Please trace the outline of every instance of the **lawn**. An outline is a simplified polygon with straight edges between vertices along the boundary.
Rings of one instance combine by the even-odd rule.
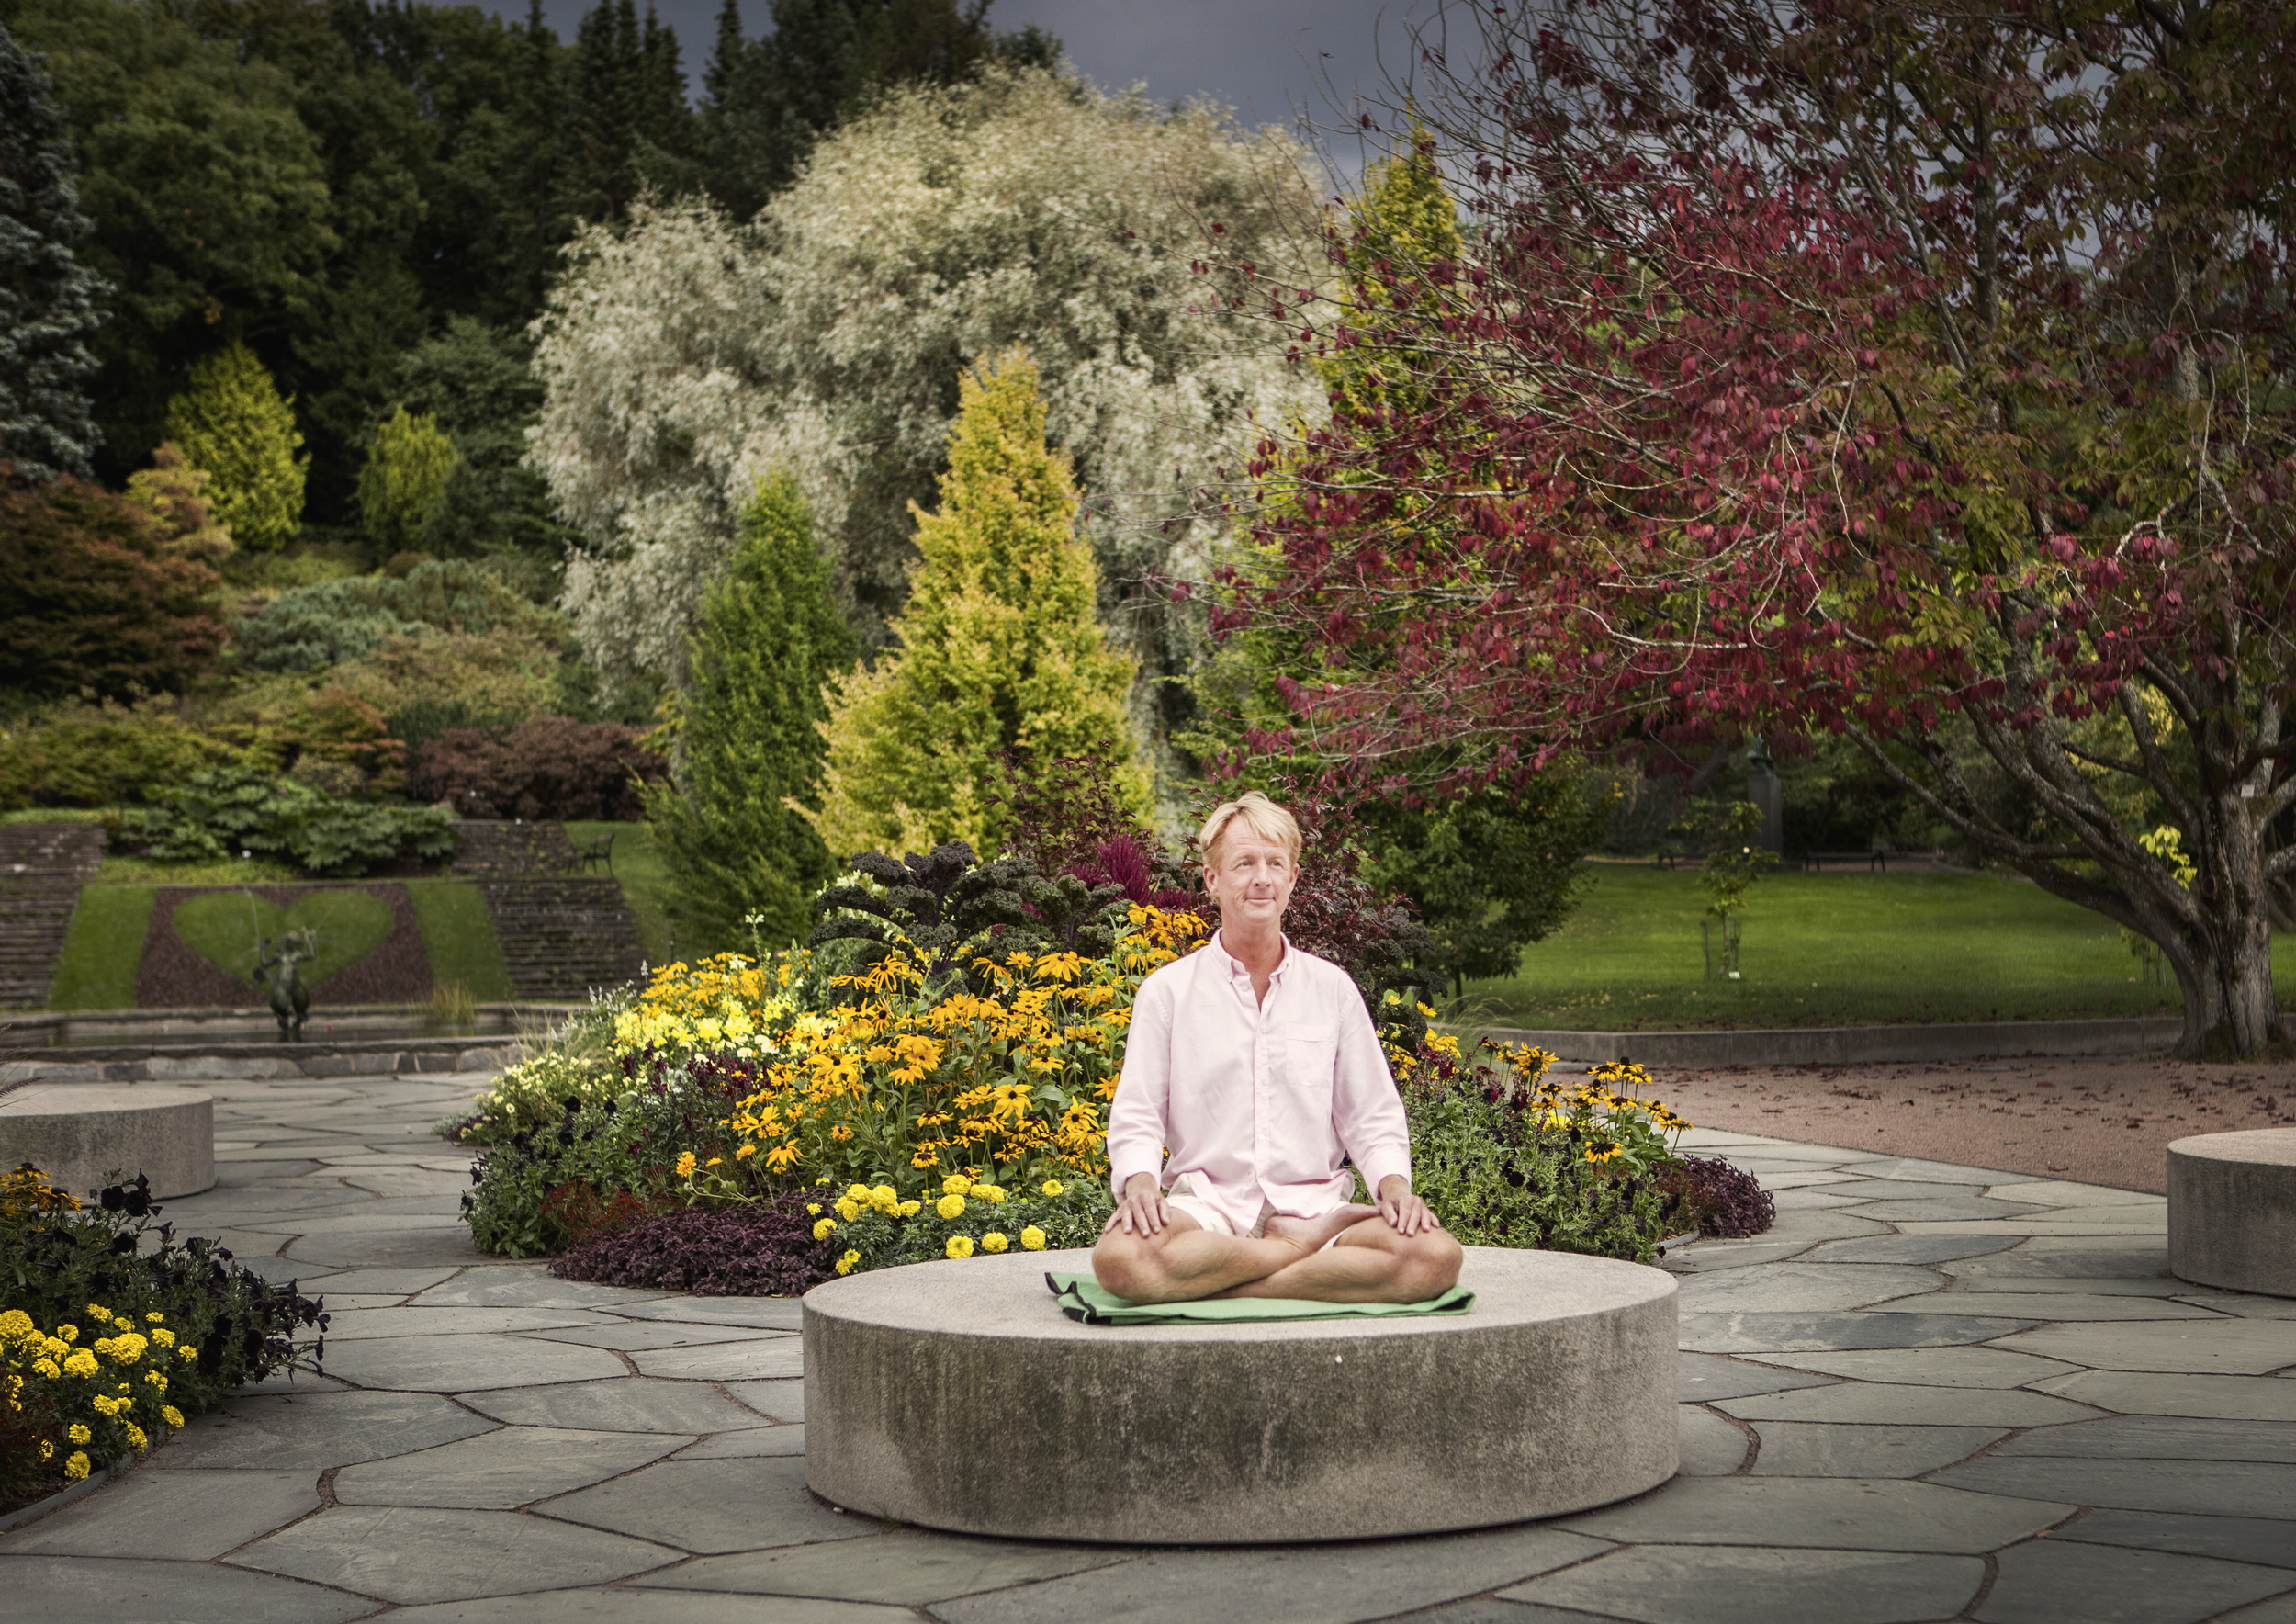
[[[137,976],[156,893],[152,885],[84,885],[68,928],[51,986],[49,1008],[55,1009],[129,1009],[135,1007]]]
[[[566,822],[563,827],[568,839],[579,849],[609,830],[615,835],[612,850],[612,869],[634,914],[648,964],[658,965],[670,962],[677,954],[677,945],[666,908],[667,882],[665,866],[649,825],[643,822]]]
[[[1774,874],[1754,885],[1744,918],[1741,981],[1705,980],[1698,922],[1706,900],[1694,872],[1594,863],[1580,907],[1561,931],[1525,950],[1521,973],[1511,979],[1470,982],[1460,1019],[1540,1029],[1623,1031],[2092,1018],[2180,1013],[2177,987],[2144,985],[2140,966],[2110,923],[2020,880],[1991,874]],[[2283,1007],[2296,1001],[2296,938],[2275,936],[2275,977]]]

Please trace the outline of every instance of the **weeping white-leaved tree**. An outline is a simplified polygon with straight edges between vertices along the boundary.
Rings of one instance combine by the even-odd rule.
[[[1109,633],[1139,661],[1135,717],[1152,741],[1163,734],[1159,678],[1187,669],[1194,636],[1148,579],[1158,571],[1197,575],[1217,536],[1221,476],[1259,423],[1321,415],[1323,386],[1197,266],[1216,260],[1300,286],[1322,274],[1317,197],[1303,151],[1280,133],[1248,133],[1209,107],[1175,110],[1100,92],[1064,73],[997,71],[962,87],[898,89],[823,141],[796,183],[745,226],[698,202],[639,206],[621,231],[585,231],[535,332],[546,400],[529,454],[585,543],[568,570],[566,602],[585,650],[612,681],[647,671],[676,682],[703,592],[732,546],[738,513],[763,469],[793,468],[827,546],[838,595],[865,641],[878,642],[905,592],[915,501],[929,507],[967,365],[1020,344],[1040,370],[1050,438],[1073,459]]]

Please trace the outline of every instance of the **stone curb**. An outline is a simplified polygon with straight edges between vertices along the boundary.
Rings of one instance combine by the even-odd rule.
[[[501,1069],[518,1061],[523,1042],[499,1038],[419,1045],[388,1040],[310,1046],[298,1054],[295,1045],[269,1044],[249,1045],[220,1044],[73,1050],[70,1059],[21,1059],[0,1063],[0,1088],[30,1082],[80,1083],[330,1077],[420,1073],[447,1074]]]
[[[86,1478],[36,1502],[0,1517],[0,1533],[5,1533],[43,1517],[92,1492],[112,1475],[114,1468],[108,1467],[94,1472]]]
[[[1645,1065],[1681,1068],[1946,1061],[2011,1055],[2127,1055],[2163,1052],[2172,1047],[2184,1030],[2179,1018],[2135,1019],[1829,1028],[1626,1032],[1545,1031],[1493,1027],[1481,1033],[1491,1040],[1537,1045],[1565,1060],[1592,1063],[1632,1060]]]

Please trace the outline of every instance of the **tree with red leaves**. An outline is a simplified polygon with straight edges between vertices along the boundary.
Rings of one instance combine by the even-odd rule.
[[[1352,349],[1408,389],[1334,398],[1330,429],[1261,444],[1251,471],[1269,488],[1255,558],[1230,578],[1218,625],[1298,639],[1314,669],[1287,684],[1286,748],[1377,781],[1480,781],[1593,740],[1704,741],[1825,728],[1854,738],[1884,773],[1991,858],[2156,942],[2184,992],[2183,1054],[2248,1055],[2280,1043],[2268,964],[2273,893],[2296,873],[2288,711],[2296,673],[2290,307],[2296,14],[2268,0],[1536,0],[1446,10],[1421,38],[1407,112],[1393,119],[1460,191],[1469,225],[1457,257],[1367,259],[1335,234],[1336,290],[1255,290],[1300,348]],[[2016,792],[2020,816],[1975,781],[1974,761]]]

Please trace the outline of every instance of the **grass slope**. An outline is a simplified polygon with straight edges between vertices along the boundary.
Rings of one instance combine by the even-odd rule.
[[[579,850],[609,831],[615,835],[612,850],[612,868],[636,919],[648,964],[658,965],[670,962],[679,952],[667,910],[668,884],[663,858],[655,843],[650,825],[643,822],[568,822],[563,826],[568,838]]]
[[[412,905],[435,985],[444,986],[460,982],[477,1003],[507,1001],[512,996],[501,950],[478,886],[467,881],[429,879],[402,882]]]
[[[1525,950],[1517,977],[1469,983],[1462,1019],[1544,1029],[1623,1031],[2092,1018],[2179,1014],[2182,1004],[2176,986],[2144,986],[2139,964],[2108,921],[2020,881],[1991,874],[1773,874],[1754,886],[1745,916],[1741,981],[1705,981],[1698,925],[1706,899],[1694,873],[1596,863],[1580,908],[1560,931]],[[2275,978],[2283,1006],[2296,998],[2296,940],[2275,937]]]
[[[155,888],[148,885],[84,886],[58,960],[48,1007],[52,1009],[129,1009],[135,1007],[137,974],[155,898]]]

